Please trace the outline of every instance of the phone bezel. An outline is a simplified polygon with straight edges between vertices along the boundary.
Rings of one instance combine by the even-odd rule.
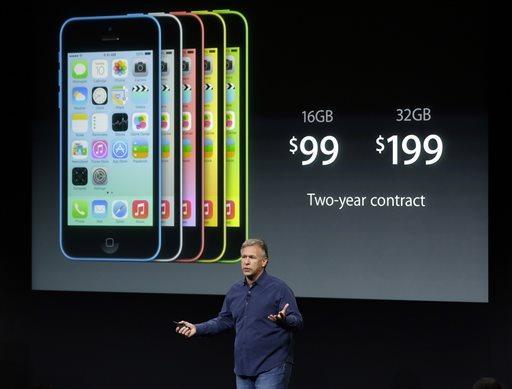
[[[205,243],[203,252],[198,262],[216,262],[221,258],[225,250],[226,244],[226,220],[225,197],[225,136],[224,132],[225,128],[224,124],[225,120],[225,75],[226,29],[223,18],[219,15],[209,11],[194,11],[194,13],[200,16],[203,22],[205,31],[205,53],[208,48],[218,48],[218,65],[219,67],[217,84],[219,89],[217,105],[217,119],[220,124],[217,133],[218,157],[217,170],[218,176],[217,215],[218,225],[215,227],[205,225]]]
[[[179,255],[182,249],[182,143],[181,120],[182,111],[181,107],[182,97],[182,78],[181,74],[182,48],[182,27],[180,22],[176,17],[169,14],[161,13],[150,14],[155,17],[160,24],[161,32],[161,40],[162,52],[169,50],[174,50],[174,74],[173,87],[174,107],[178,107],[174,113],[174,155],[173,153],[174,163],[173,175],[174,181],[174,200],[172,212],[175,217],[175,221],[173,226],[169,226],[162,224],[162,238],[161,247],[157,261],[160,262],[167,262],[175,260]]]
[[[141,227],[125,226],[121,227],[73,226],[68,226],[68,188],[67,181],[68,173],[68,104],[67,100],[68,82],[67,78],[68,60],[68,53],[130,51],[153,51],[153,69],[160,69],[161,46],[160,37],[160,27],[156,19],[148,15],[139,15],[127,16],[120,16],[71,18],[63,24],[60,32],[59,79],[60,139],[60,170],[59,174],[60,188],[60,244],[62,252],[67,258],[75,260],[101,260],[152,261],[160,251],[161,239],[160,204],[160,153],[153,152],[152,158],[153,168],[153,207],[152,211],[153,225]],[[160,128],[160,93],[153,93],[152,128]],[[160,90],[160,72],[156,71],[153,78],[153,90]],[[108,239],[112,239],[116,246],[115,252],[108,253],[104,247]],[[160,150],[160,136],[153,135],[153,150]]]
[[[183,238],[182,250],[176,261],[186,263],[195,261],[201,256],[204,246],[204,213],[203,209],[204,193],[204,163],[203,152],[204,148],[203,129],[203,95],[204,71],[203,62],[204,40],[204,30],[202,21],[200,17],[190,12],[183,11],[171,12],[175,16],[179,19],[182,25],[183,33],[183,50],[190,49],[195,49],[196,63],[196,87],[195,96],[196,106],[195,125],[196,145],[195,154],[196,170],[195,191],[196,195],[195,208],[196,221],[195,226],[183,226],[182,230]]]
[[[240,249],[242,244],[248,237],[249,232],[248,223],[249,186],[248,182],[249,162],[249,82],[249,33],[248,22],[244,15],[237,11],[227,10],[215,10],[212,12],[220,14],[223,18],[226,24],[227,37],[226,50],[230,47],[240,47],[240,65],[242,68],[240,72],[240,105],[240,115],[237,119],[240,123],[239,129],[240,161],[240,205],[239,209],[240,217],[240,224],[238,227],[230,226],[226,223],[226,248],[220,262],[225,263],[234,263],[240,261]]]

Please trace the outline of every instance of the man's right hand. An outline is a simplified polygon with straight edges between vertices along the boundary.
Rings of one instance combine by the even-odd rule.
[[[177,327],[176,328],[176,332],[188,338],[189,338],[195,335],[197,330],[195,325],[191,323],[184,321],[180,321]]]

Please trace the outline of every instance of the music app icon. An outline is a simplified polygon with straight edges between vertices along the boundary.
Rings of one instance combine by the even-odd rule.
[[[103,159],[107,157],[108,153],[108,145],[107,141],[103,140],[97,140],[92,142],[92,155],[93,159]]]
[[[212,201],[206,200],[204,202],[204,215],[205,219],[211,219],[213,216],[213,205]]]
[[[163,220],[169,219],[170,217],[170,202],[167,200],[162,200],[161,215]]]
[[[184,200],[183,202],[182,211],[183,219],[190,219],[190,218],[192,214],[192,210],[191,201],[187,200]]]
[[[228,200],[226,203],[227,219],[234,219],[235,217],[235,205],[234,201]]]
[[[134,200],[132,203],[132,214],[133,218],[138,219],[144,219],[148,218],[148,201],[144,200]]]

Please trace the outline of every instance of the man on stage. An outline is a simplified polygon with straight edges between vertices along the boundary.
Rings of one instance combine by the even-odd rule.
[[[238,389],[286,389],[290,378],[293,361],[293,332],[302,328],[303,322],[292,290],[281,280],[268,274],[265,269],[269,261],[268,250],[264,241],[257,239],[249,239],[243,243],[241,250],[241,266],[244,279],[234,284],[227,293],[220,313],[216,318],[197,324],[181,321],[175,331],[186,337],[214,335],[235,327],[236,334],[234,346],[236,383]]]

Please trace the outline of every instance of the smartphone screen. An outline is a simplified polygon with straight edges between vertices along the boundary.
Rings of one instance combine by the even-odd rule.
[[[72,226],[105,226],[128,227],[132,226],[147,227],[154,225],[152,208],[160,204],[153,204],[153,131],[151,127],[153,120],[153,51],[108,51],[104,52],[68,52],[67,86],[68,126],[67,192],[68,200],[67,225]]]
[[[198,223],[196,211],[197,201],[196,181],[202,178],[197,176],[196,155],[198,147],[196,140],[196,131],[200,131],[200,124],[198,129],[196,106],[197,102],[196,95],[196,89],[198,86],[196,82],[196,49],[184,49],[183,54],[182,70],[183,88],[182,92],[183,112],[182,116],[183,158],[183,227],[196,227]]]
[[[240,123],[238,119],[240,116],[240,47],[228,47],[226,59],[226,116],[225,120],[226,136],[226,225],[229,227],[240,227],[240,170],[241,166],[240,161]]]
[[[219,223],[218,216],[218,194],[219,178],[218,174],[219,152],[218,144],[219,132],[223,130],[222,125],[222,119],[218,117],[218,95],[219,91],[218,78],[218,48],[206,48],[204,59],[204,77],[205,81],[204,88],[204,134],[205,138],[204,143],[205,173],[205,199],[204,203],[205,215],[205,227],[217,227]]]

